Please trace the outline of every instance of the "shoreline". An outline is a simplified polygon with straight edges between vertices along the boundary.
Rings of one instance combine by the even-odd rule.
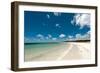
[[[25,61],[41,61],[48,60],[46,61],[53,60],[68,60],[83,59],[90,59],[90,42],[80,42],[82,43],[78,42],[62,42],[64,43],[59,43],[57,46],[49,48],[45,50],[41,50],[41,53],[38,52],[35,54],[31,52],[29,53],[28,54],[26,50],[25,57]],[[33,50],[35,49],[31,50],[31,51],[35,51]],[[47,44],[46,44],[46,45],[50,46]],[[41,49],[44,47],[40,48]]]

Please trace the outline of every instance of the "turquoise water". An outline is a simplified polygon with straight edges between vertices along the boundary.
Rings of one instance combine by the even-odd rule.
[[[51,48],[58,46],[56,45],[60,45],[60,43],[41,43],[37,44],[39,43],[35,44],[34,43],[32,44],[24,44],[25,54],[26,55],[31,53],[35,53],[33,54],[38,53],[44,50],[44,51],[49,49],[53,49]]]
[[[56,51],[58,47],[59,45],[59,47],[63,45],[63,46],[67,44],[63,42],[58,42],[60,43],[29,43],[31,44],[27,43],[29,44],[24,44],[24,60],[27,61],[36,60],[34,59],[44,54],[45,52],[46,54],[45,55],[50,52],[55,52],[56,54]],[[56,50],[54,50],[55,48]]]

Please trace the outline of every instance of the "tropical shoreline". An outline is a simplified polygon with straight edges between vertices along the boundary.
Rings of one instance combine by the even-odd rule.
[[[31,49],[31,50],[27,48],[26,50],[25,48],[25,61],[49,61],[54,60],[52,61],[59,60],[73,60],[86,59],[90,59],[91,58],[90,55],[90,42],[89,41],[87,42],[64,42],[58,43],[54,45],[53,44],[53,48],[52,45],[48,44],[45,45],[49,45],[45,47],[44,45],[45,48],[44,48],[40,46],[39,49],[41,49],[39,52],[39,50],[35,52],[34,53],[34,48]],[[50,45],[52,47],[47,47]],[[46,49],[47,48],[49,49]]]

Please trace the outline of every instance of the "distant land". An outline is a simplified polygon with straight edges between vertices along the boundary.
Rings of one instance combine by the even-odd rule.
[[[63,41],[66,42],[90,42],[90,40],[69,40],[67,41]]]

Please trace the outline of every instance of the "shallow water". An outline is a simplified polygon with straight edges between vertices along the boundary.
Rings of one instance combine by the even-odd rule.
[[[52,49],[54,49],[54,47],[58,47],[56,46],[61,45],[61,43],[32,43],[28,44],[24,44],[24,52],[25,58],[30,55],[34,57],[35,56],[39,54],[41,54],[41,52],[44,53],[42,52],[46,52]]]
[[[40,44],[41,43],[37,44],[32,43],[34,44],[26,44],[24,45],[24,49],[28,51],[28,50],[32,51],[33,49],[33,52],[44,50],[49,49],[58,45],[60,44],[58,43],[42,43]]]

